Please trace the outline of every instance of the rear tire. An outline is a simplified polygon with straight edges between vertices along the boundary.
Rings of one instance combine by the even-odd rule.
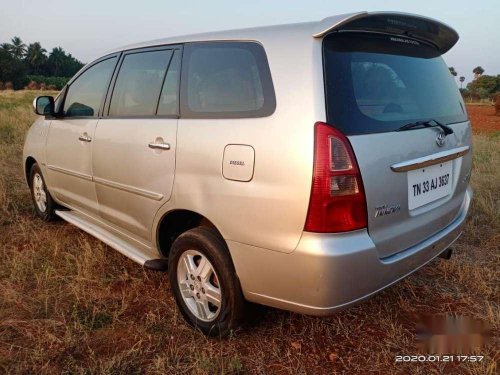
[[[169,256],[169,278],[172,291],[181,312],[188,323],[209,336],[226,336],[240,327],[244,321],[245,303],[237,276],[226,245],[222,238],[213,230],[205,227],[198,227],[181,234],[173,244]]]
[[[47,222],[55,220],[56,218],[55,210],[57,206],[47,189],[42,173],[37,163],[32,165],[30,172],[30,186],[31,194],[35,211],[37,216],[41,219]]]

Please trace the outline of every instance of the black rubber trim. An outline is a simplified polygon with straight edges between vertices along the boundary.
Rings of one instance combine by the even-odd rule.
[[[168,268],[168,260],[165,258],[161,258],[157,259],[154,259],[148,260],[144,263],[144,267],[150,270],[165,272]]]

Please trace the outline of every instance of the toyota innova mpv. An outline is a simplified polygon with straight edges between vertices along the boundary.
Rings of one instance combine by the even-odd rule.
[[[442,56],[458,41],[458,34],[450,27],[433,19],[409,14],[364,12],[330,17],[318,22],[255,28],[162,39],[117,49],[84,66],[56,97],[36,97],[33,108],[40,116],[28,132],[24,150],[24,167],[37,215],[45,221],[58,216],[94,236],[148,269],[168,270],[171,290],[185,319],[208,335],[224,335],[243,324],[252,303],[314,315],[325,316],[365,299],[400,280],[438,256],[449,255],[451,244],[460,236],[472,195],[469,185],[471,169],[471,129],[464,103]]]

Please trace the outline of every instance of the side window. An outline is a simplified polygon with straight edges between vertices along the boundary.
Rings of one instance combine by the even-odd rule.
[[[137,53],[127,54],[124,58],[119,71],[114,88],[109,111],[109,116],[151,116],[155,114],[167,67],[170,61],[172,54],[172,50],[161,50],[159,51],[141,52]]]
[[[183,73],[182,106],[182,116],[196,118],[224,118],[263,117],[273,114],[275,107],[275,100],[274,91],[267,61],[263,47],[255,42],[212,42],[208,43],[195,43],[186,45]]]
[[[159,102],[157,114],[165,116],[168,115],[178,115],[179,102],[178,99],[179,92],[178,88],[179,84],[179,79],[181,64],[181,51],[176,51],[171,61],[166,75]]]
[[[63,109],[65,117],[74,117],[78,116],[93,117],[98,115],[99,109],[107,89],[109,81],[116,63],[116,57],[113,57],[100,62],[92,66],[84,72],[69,86],[65,100]]]

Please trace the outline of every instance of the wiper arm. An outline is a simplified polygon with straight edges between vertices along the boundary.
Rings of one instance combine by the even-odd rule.
[[[454,133],[453,129],[447,125],[441,123],[433,119],[428,119],[430,120],[426,120],[418,121],[401,126],[398,130],[398,131],[402,131],[409,130],[420,127],[440,127],[446,135],[449,135]]]

